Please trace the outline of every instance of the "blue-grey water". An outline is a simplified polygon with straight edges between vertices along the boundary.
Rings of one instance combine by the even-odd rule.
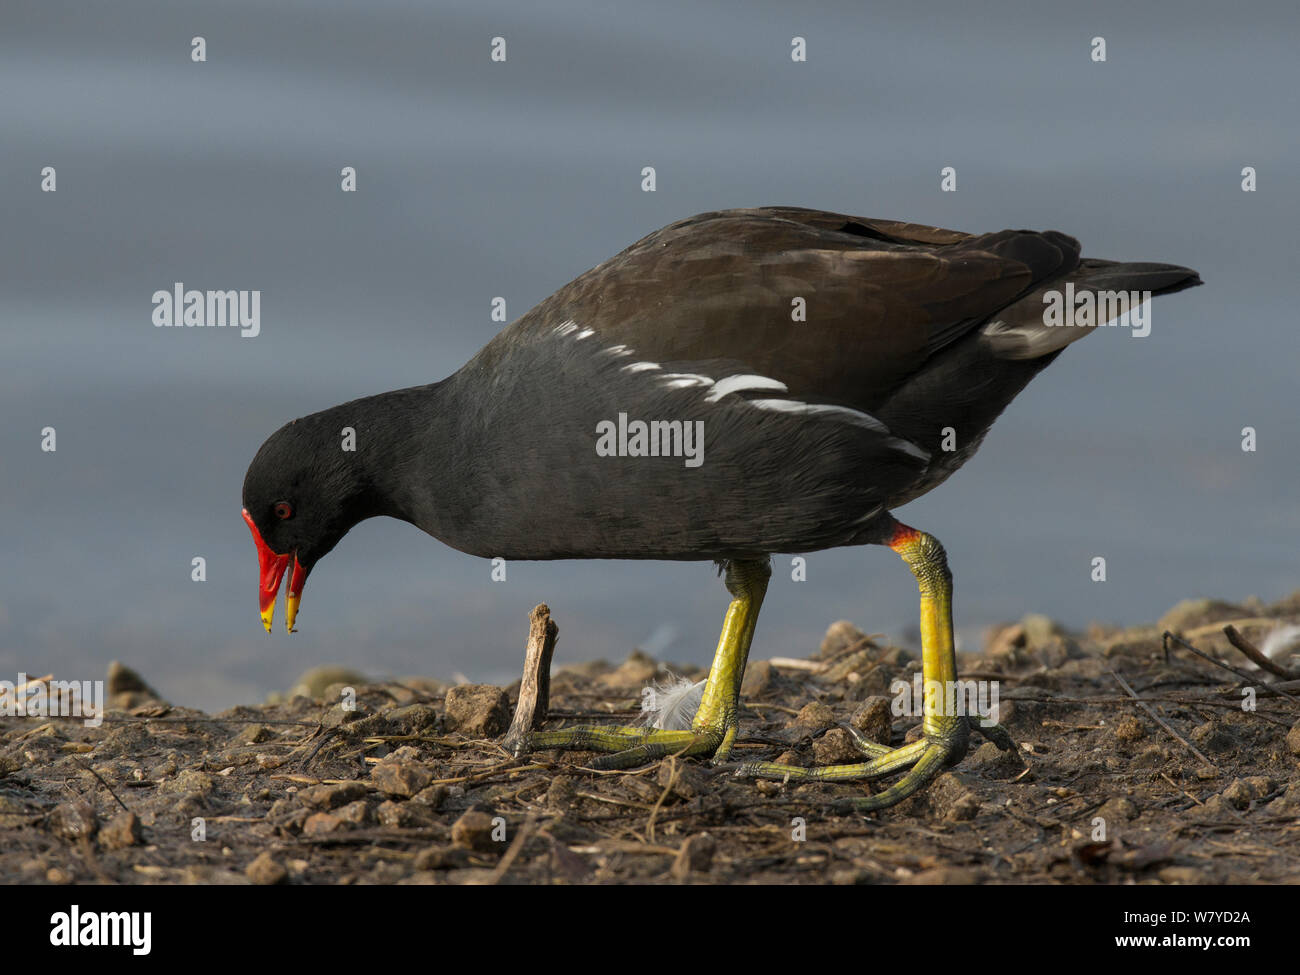
[[[315,663],[343,661],[373,672],[507,680],[518,667],[529,607],[546,600],[561,625],[560,659],[617,658],[646,643],[670,659],[707,663],[727,597],[708,563],[516,563],[494,584],[488,567],[392,520],[363,523],[316,569],[307,587],[297,636],[262,632],[255,608],[255,550],[239,515],[242,474],[260,442],[286,420],[357,396],[438,379],[455,370],[502,326],[489,320],[491,298],[504,295],[512,319],[579,273],[657,227],[704,209],[771,204],[803,205],[980,231],[1012,227],[1056,228],[1080,237],[1090,255],[1195,266],[1207,285],[1157,302],[1148,339],[1112,328],[1073,346],[1011,406],[975,459],[942,489],[900,512],[945,541],[957,577],[957,618],[970,641],[982,625],[1038,610],[1073,624],[1151,620],[1184,596],[1277,598],[1300,585],[1296,376],[1300,134],[1295,3],[921,4],[882,10],[857,2],[823,3],[814,12],[783,3],[265,2],[4,2],[0,23],[0,677],[22,671],[91,679],[119,657],[178,702],[213,708],[256,699]],[[812,555],[802,584],[779,559],[754,655],[806,653],[833,618],[896,634],[916,620],[913,578],[887,549],[847,549]],[[193,288],[261,289],[261,334],[153,327],[151,295],[180,281]],[[357,167],[358,192],[339,192],[341,167]],[[957,193],[939,192],[943,166],[956,167]],[[657,192],[641,192],[641,167],[657,168]],[[790,60],[793,36],[807,38],[808,61]],[[1107,582],[1090,581],[1092,557],[1107,559]],[[1089,59],[1092,37],[1106,37],[1106,63]],[[507,39],[506,62],[489,60],[492,37]],[[44,166],[56,167],[57,192],[40,192]],[[207,62],[190,61],[193,36],[206,38]],[[193,557],[207,559],[207,581],[190,581]],[[57,451],[41,451],[42,428],[57,429]],[[1241,191],[1244,166],[1256,168],[1258,191]],[[1258,450],[1241,451],[1245,426],[1257,429]]]

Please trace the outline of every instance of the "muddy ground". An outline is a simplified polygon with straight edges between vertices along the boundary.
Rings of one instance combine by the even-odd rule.
[[[1041,616],[992,632],[981,653],[961,655],[962,676],[998,682],[1000,716],[1019,749],[1007,754],[976,738],[966,759],[916,798],[872,816],[832,814],[831,799],[864,794],[866,787],[745,782],[696,760],[669,759],[628,772],[592,772],[581,753],[546,752],[515,760],[497,745],[518,688],[448,687],[426,678],[361,684],[357,675],[324,671],[281,701],[210,715],[166,704],[124,667],[111,671],[111,709],[98,729],[75,719],[0,717],[0,881],[8,883],[905,883],[1230,884],[1300,880],[1300,703],[1265,689],[1282,678],[1261,674],[1221,634],[1227,621],[1257,644],[1277,622],[1300,620],[1300,592],[1277,604],[1182,603],[1154,626],[1066,633]],[[916,655],[841,624],[832,625],[821,646],[792,650],[792,659],[750,662],[735,758],[810,764],[853,760],[845,722],[880,740],[903,743],[917,719],[892,714],[890,684],[917,671]],[[557,671],[551,685],[551,727],[582,721],[634,720],[647,682],[665,675],[659,663],[636,653],[620,665],[596,664]],[[1160,636],[1165,627],[1246,675],[1241,678],[1177,645],[1167,654]],[[1137,704],[1111,672],[1116,672],[1165,724]],[[1243,686],[1254,688],[1255,709],[1243,709]],[[347,685],[356,685],[355,710],[346,710]]]

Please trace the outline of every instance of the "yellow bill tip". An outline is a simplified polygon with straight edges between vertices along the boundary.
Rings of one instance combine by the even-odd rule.
[[[296,632],[294,627],[301,599],[301,597],[290,592],[286,594],[286,631],[290,633]],[[268,632],[270,627],[268,621]]]

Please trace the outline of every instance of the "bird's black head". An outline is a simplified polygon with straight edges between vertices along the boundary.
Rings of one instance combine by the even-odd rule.
[[[262,446],[249,466],[243,485],[243,516],[251,530],[258,550],[260,574],[259,605],[264,626],[270,632],[278,587],[293,561],[286,597],[286,628],[292,632],[305,579],[317,561],[330,551],[355,523],[365,518],[366,484],[354,452],[347,451],[344,432],[323,413],[290,422],[270,437]]]

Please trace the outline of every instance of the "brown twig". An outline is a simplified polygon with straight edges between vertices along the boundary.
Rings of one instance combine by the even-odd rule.
[[[125,811],[130,812],[130,810],[109,784],[102,778],[98,772],[74,756],[70,756],[73,762],[92,775],[108,791],[121,807]]]
[[[1166,648],[1171,640],[1200,657],[1234,674],[1251,686],[1265,686],[1297,704],[1300,700],[1284,691],[1279,690],[1276,684],[1270,685],[1258,680],[1256,676],[1245,673],[1203,652],[1168,630],[1163,635]]]
[[[650,811],[647,822],[647,838],[650,843],[655,843],[655,821],[666,798],[672,791],[678,779],[680,768],[677,762],[677,758],[675,754],[668,757],[669,776],[662,792]]]
[[[546,604],[539,604],[530,612],[530,625],[519,697],[512,723],[503,741],[503,747],[513,754],[520,755],[525,748],[529,732],[540,726],[546,717],[549,704],[549,687],[551,663],[555,648],[558,629]]]
[[[1254,644],[1247,640],[1231,625],[1228,625],[1223,628],[1224,634],[1230,643],[1260,668],[1286,680],[1300,679],[1300,672],[1296,672],[1282,666],[1260,651]]]
[[[530,812],[526,820],[509,847],[489,877],[481,883],[485,885],[496,885],[502,880],[509,869],[535,831],[537,814]]]

